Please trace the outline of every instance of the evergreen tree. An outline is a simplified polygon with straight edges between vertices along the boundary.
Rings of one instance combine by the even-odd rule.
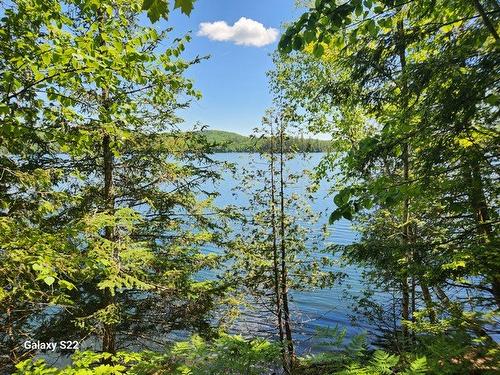
[[[232,259],[227,277],[233,284],[240,285],[248,296],[247,302],[256,308],[265,320],[272,322],[269,328],[277,334],[282,347],[282,359],[285,373],[293,373],[296,357],[294,346],[293,327],[301,323],[293,317],[292,298],[294,292],[316,287],[327,287],[332,284],[334,275],[323,267],[321,260],[316,258],[316,254],[321,250],[323,234],[310,232],[319,218],[309,205],[308,200],[313,196],[300,197],[293,189],[306,183],[308,172],[292,171],[289,166],[290,161],[306,157],[296,153],[287,141],[293,130],[293,118],[286,111],[270,110],[263,119],[263,129],[256,129],[256,137],[268,137],[270,146],[257,155],[250,168],[242,171],[241,184],[237,189],[239,195],[248,197],[248,205],[243,208],[242,229],[233,242],[229,254]]]
[[[75,340],[111,354],[128,343],[150,346],[170,331],[178,329],[196,329],[208,334],[211,320],[210,312],[221,292],[216,282],[196,281],[193,276],[200,270],[214,267],[218,262],[215,256],[201,253],[203,245],[218,241],[223,232],[222,221],[209,221],[204,213],[211,207],[211,192],[201,199],[200,189],[204,182],[218,178],[218,166],[208,156],[209,146],[197,132],[181,132],[176,112],[200,96],[184,72],[199,60],[186,61],[180,57],[189,36],[171,41],[169,47],[162,46],[170,32],[139,24],[142,3],[137,1],[92,2],[23,0],[7,5],[1,27],[1,120],[0,249],[1,349],[6,367],[34,353],[20,345],[25,340]],[[167,8],[148,10],[149,17],[167,16]],[[165,140],[165,132],[178,139],[178,143]]]
[[[275,78],[276,86],[283,96],[301,110],[311,111],[304,116],[314,119],[313,126],[330,128],[339,147],[337,153],[324,161],[318,170],[322,174],[336,164],[342,168],[335,203],[338,207],[331,216],[332,222],[342,217],[361,219],[362,241],[343,250],[350,261],[374,267],[370,277],[381,285],[399,286],[401,329],[408,344],[420,332],[454,332],[463,330],[487,344],[493,343],[487,332],[496,323],[491,317],[498,308],[497,288],[498,278],[498,178],[495,165],[498,161],[498,101],[495,93],[498,89],[498,34],[494,25],[498,24],[498,4],[488,1],[359,1],[341,2],[321,0],[287,29],[280,43],[281,50],[291,56],[284,57]],[[454,300],[447,295],[451,287],[473,296],[467,306],[458,298]],[[298,57],[294,57],[293,49],[300,51]],[[303,55],[307,56],[304,63],[298,60]]]

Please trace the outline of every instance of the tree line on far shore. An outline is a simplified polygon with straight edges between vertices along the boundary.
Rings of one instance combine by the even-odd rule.
[[[206,130],[199,132],[204,135],[207,141],[213,145],[212,150],[216,152],[250,152],[269,151],[271,143],[270,138],[265,136],[260,137],[252,136],[246,136],[231,132],[216,130]],[[298,152],[326,152],[330,150],[330,141],[311,138],[298,134],[300,135],[291,135],[287,137],[286,142],[288,147],[293,149]]]

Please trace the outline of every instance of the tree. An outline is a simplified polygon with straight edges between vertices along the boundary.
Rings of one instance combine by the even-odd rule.
[[[136,1],[90,2],[22,0],[6,6],[0,34],[2,82],[1,103],[1,175],[0,194],[1,320],[3,365],[8,366],[34,353],[20,345],[27,338],[44,340],[101,339],[101,350],[112,353],[127,342],[143,340],[146,346],[163,334],[176,329],[197,329],[209,335],[210,311],[223,288],[214,281],[196,281],[193,277],[198,271],[218,264],[217,257],[200,252],[203,244],[219,241],[224,231],[222,220],[210,221],[204,213],[211,208],[212,195],[209,191],[202,200],[199,191],[204,182],[218,178],[218,167],[208,155],[210,149],[197,132],[180,132],[176,111],[200,95],[183,75],[187,68],[201,60],[184,61],[180,56],[189,37],[174,40],[167,49],[161,45],[169,33],[137,23],[143,6],[152,20],[169,15],[167,3],[162,1],[140,3]],[[176,1],[175,6],[189,14],[191,1]]]
[[[293,332],[294,328],[298,323],[290,304],[294,292],[316,287],[327,287],[332,284],[334,275],[322,267],[329,264],[326,259],[320,260],[315,258],[315,254],[321,250],[322,234],[312,233],[310,225],[318,221],[318,215],[313,212],[307,201],[312,195],[302,198],[293,190],[307,181],[307,171],[295,171],[289,165],[294,159],[299,161],[302,156],[293,150],[294,143],[289,141],[293,130],[294,119],[284,110],[268,110],[263,119],[263,127],[256,130],[256,138],[267,139],[263,144],[263,150],[255,158],[250,168],[241,172],[241,184],[237,189],[238,194],[248,198],[248,203],[242,208],[241,229],[228,250],[232,262],[226,276],[230,284],[240,285],[247,297],[245,301],[258,310],[260,315],[266,317],[263,322],[270,321],[269,328],[272,335],[277,335],[282,349],[282,361],[285,374],[293,373],[296,362]]]
[[[331,119],[332,132],[347,130],[348,134],[358,134],[359,128],[374,129],[353,139],[350,149],[340,149],[337,158],[343,169],[340,177],[343,187],[334,199],[338,207],[331,216],[333,222],[341,217],[360,218],[363,212],[369,216],[363,223],[361,243],[343,250],[350,259],[372,265],[377,278],[384,280],[401,280],[401,313],[404,326],[417,330],[417,320],[429,329],[436,321],[436,301],[440,301],[442,310],[458,318],[452,325],[458,330],[465,325],[468,331],[489,342],[483,312],[497,308],[498,248],[497,210],[498,180],[495,166],[498,160],[498,104],[494,93],[498,88],[498,36],[494,25],[499,16],[496,2],[436,1],[355,1],[340,3],[321,0],[286,30],[280,42],[280,49],[289,55],[294,49],[307,54],[320,78],[303,77],[315,91],[306,99],[297,100],[291,83],[280,82],[285,98],[303,109],[318,108]],[[445,291],[451,285],[474,293],[471,316],[461,302],[451,303]],[[294,65],[285,65],[280,74],[295,75]],[[353,113],[359,115],[352,126],[344,126]],[[396,233],[403,234],[401,244],[394,240]],[[425,315],[418,314],[418,309],[424,309]]]

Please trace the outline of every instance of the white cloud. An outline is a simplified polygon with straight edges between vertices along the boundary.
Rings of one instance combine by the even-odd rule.
[[[261,47],[272,43],[276,41],[279,33],[277,29],[271,28],[266,29],[263,24],[248,18],[242,17],[231,26],[224,21],[219,21],[210,23],[208,22],[201,23],[197,35],[207,37],[211,40],[220,41],[231,41],[238,45]]]

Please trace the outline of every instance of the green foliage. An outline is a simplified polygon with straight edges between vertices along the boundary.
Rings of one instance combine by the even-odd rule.
[[[174,368],[173,362],[170,362],[161,355],[150,352],[143,352],[139,353],[131,352],[119,352],[114,355],[110,353],[99,353],[87,351],[83,352],[76,352],[72,357],[72,364],[61,369],[57,368],[51,367],[43,360],[26,360],[16,365],[16,372],[13,374],[36,375],[55,374],[62,375],[80,375],[131,374],[146,374],[152,371],[161,371],[157,373],[173,374]]]
[[[422,375],[432,372],[425,356],[417,356],[409,359],[380,350],[370,351],[367,348],[365,335],[356,336],[344,346],[340,346],[343,340],[342,333],[338,329],[334,329],[328,333],[323,332],[334,339],[334,346],[331,351],[323,351],[317,354],[309,355],[299,359],[299,373],[304,374],[341,374],[376,375],[391,374]]]
[[[465,331],[452,334],[438,334],[421,336],[415,346],[414,351],[417,353],[425,353],[429,369],[428,374],[447,374],[470,373],[478,372],[487,374],[491,373],[495,373],[495,368],[498,362],[499,356],[498,348],[474,348],[473,340]]]
[[[114,351],[112,338],[122,332],[134,342],[137,333],[161,335],[176,329],[197,329],[209,334],[210,313],[216,300],[222,297],[223,287],[215,282],[199,282],[193,275],[218,265],[219,259],[201,252],[203,245],[217,242],[225,232],[224,219],[208,220],[204,214],[212,207],[213,195],[199,195],[197,189],[207,181],[218,179],[219,167],[206,156],[211,149],[203,139],[178,128],[177,111],[201,96],[185,76],[186,69],[200,60],[187,61],[180,56],[191,36],[176,39],[164,45],[170,31],[139,24],[142,3],[135,1],[53,1],[21,0],[6,3],[0,23],[1,115],[0,144],[0,327],[1,366],[11,366],[10,360],[30,354],[21,345],[27,336],[56,341],[92,337],[96,344],[102,339],[103,350]],[[167,2],[145,2],[153,21],[166,15]],[[166,132],[189,147],[196,139],[197,148],[174,150],[163,136]],[[177,1],[175,5],[188,14],[193,1]]]
[[[367,353],[367,347],[366,334],[355,335],[352,339],[345,343],[346,330],[336,326],[332,328],[323,328],[316,331],[315,338],[318,342],[314,347],[318,352],[314,354],[305,356],[300,359],[300,370],[307,374],[331,374],[341,369],[355,361],[365,360]]]
[[[181,359],[184,364],[176,369],[181,373],[197,375],[221,374],[225,373],[257,375],[264,373],[279,364],[280,352],[279,346],[262,339],[246,339],[241,336],[235,336],[223,335],[212,344],[205,342],[198,337],[193,337],[190,342],[179,343],[175,344],[172,350],[172,354]]]
[[[366,366],[362,366],[357,364],[353,364],[349,365],[345,371],[339,372],[339,374],[380,374],[391,374],[393,373],[392,369],[397,365],[399,361],[399,357],[386,353],[382,351],[375,351],[372,358]]]
[[[278,131],[292,131],[292,122],[288,123],[286,119],[280,119],[283,128],[274,128],[272,122],[277,120],[271,117],[277,113],[269,111],[262,128],[257,131],[263,134],[271,148],[262,148],[252,161],[251,168],[237,172],[236,177],[242,182],[234,191],[249,200],[247,206],[241,208],[241,230],[237,233],[228,250],[228,256],[234,261],[227,272],[227,276],[232,284],[241,285],[244,294],[259,301],[268,301],[263,313],[267,314],[274,310],[275,296],[269,293],[276,285],[276,271],[282,278],[283,270],[279,271],[274,257],[284,248],[284,253],[280,256],[286,266],[287,282],[291,291],[306,290],[311,287],[327,287],[332,284],[334,276],[332,272],[325,270],[320,260],[315,258],[314,254],[320,251],[324,234],[311,232],[310,227],[302,224],[306,222],[310,225],[318,221],[319,217],[311,208],[308,201],[292,191],[295,187],[308,182],[309,171],[305,170],[300,173],[292,172],[288,166],[291,161],[306,157],[298,153],[292,142],[288,142],[284,135],[282,144]],[[279,232],[283,221],[283,233]],[[312,199],[312,195],[308,195],[307,199]]]
[[[470,340],[463,346],[465,355],[472,356],[479,351],[487,363],[485,352],[497,346],[491,336],[499,322],[494,318],[500,302],[500,280],[498,270],[498,154],[498,108],[495,97],[498,87],[499,57],[498,4],[487,1],[343,1],[319,0],[284,32],[278,49],[284,54],[275,56],[276,69],[270,74],[274,93],[318,132],[330,132],[335,149],[318,167],[318,178],[328,177],[333,183],[335,209],[330,216],[330,224],[343,218],[354,221],[361,234],[360,241],[350,246],[335,248],[347,263],[363,265],[370,290],[365,298],[359,298],[356,309],[387,333],[385,345],[403,351],[416,349],[408,334],[436,339],[446,332],[450,337],[469,336]],[[392,300],[381,302],[370,298],[370,292],[382,290],[394,295]],[[448,361],[444,342],[440,362]],[[450,339],[449,349],[459,344]],[[396,322],[393,327],[387,327],[387,321]],[[457,295],[468,296],[467,302]],[[430,352],[422,351],[429,358]]]
[[[328,177],[334,192],[330,225],[344,217],[359,226],[360,241],[347,247],[336,246],[346,264],[362,265],[369,288],[354,308],[380,328],[384,350],[368,354],[366,338],[359,337],[340,349],[345,332],[334,328],[324,346],[335,349],[296,362],[307,372],[378,374],[495,372],[498,361],[498,345],[490,334],[497,331],[500,300],[498,145],[500,64],[498,26],[500,14],[496,1],[319,0],[284,32],[274,59],[277,68],[269,74],[277,112],[263,119],[271,131],[251,138],[225,132],[179,128],[178,112],[200,97],[185,73],[199,58],[189,61],[182,57],[190,36],[167,41],[171,29],[142,25],[143,13],[153,22],[168,18],[171,7],[189,16],[194,0],[95,1],[17,0],[3,3],[0,38],[0,367],[8,373],[16,362],[18,374],[132,374],[165,373],[194,374],[231,373],[261,374],[276,369],[285,350],[263,340],[218,334],[214,326],[225,323],[227,310],[251,298],[263,300],[269,317],[291,318],[284,301],[290,291],[330,286],[335,277],[314,254],[323,247],[323,239],[314,237],[301,223],[316,221],[317,215],[295,193],[286,191],[301,177],[286,172],[286,162],[297,152],[329,151],[317,169],[317,179]],[[212,205],[217,192],[206,192],[206,183],[219,179],[219,166],[208,156],[215,151],[260,151],[264,167],[242,173],[239,190],[249,193],[249,204],[240,211],[218,209]],[[55,370],[42,361],[22,360],[34,354],[21,346],[27,336],[49,341],[88,338],[96,347],[94,352],[77,352],[70,367]],[[190,340],[166,347],[165,353],[119,351],[121,345],[136,345],[139,338],[156,339],[176,330],[201,333]],[[225,215],[241,219],[243,231],[227,242],[228,224]],[[209,280],[199,279],[200,272],[216,269],[225,276]],[[224,257],[202,251],[206,245],[226,247]],[[299,136],[310,132],[331,134],[329,142]],[[387,301],[373,300],[375,290],[390,293]],[[295,127],[295,138],[288,133],[290,123]],[[279,138],[272,128],[279,123]]]
[[[418,358],[413,361],[407,366],[399,366],[400,359],[398,356],[387,353],[377,349],[373,354],[372,358],[364,365],[357,363],[352,363],[345,367],[347,369],[334,373],[340,375],[381,375],[398,373],[408,375],[422,375],[428,373],[427,361],[425,357]]]
[[[224,131],[212,130],[205,130],[200,133],[205,136],[207,141],[213,144],[213,148],[214,152],[257,152],[268,151],[270,147],[270,142],[269,138],[265,136],[261,137],[257,136],[246,137],[238,134]],[[328,151],[330,143],[329,141],[307,138],[290,136],[287,140],[287,147],[291,148],[298,152],[324,152]]]
[[[61,369],[51,367],[43,360],[27,360],[17,364],[15,375],[48,375],[121,374],[140,375],[151,374],[188,375],[233,374],[259,375],[275,371],[279,367],[280,347],[263,339],[246,339],[242,337],[222,334],[219,338],[209,342],[202,339],[198,336],[193,336],[187,341],[181,341],[171,345],[164,354],[146,351],[142,352],[119,352],[113,355],[109,353],[77,352],[72,356],[72,364]],[[428,369],[425,357],[420,357],[405,364],[400,361],[399,357],[379,350],[371,354],[358,355],[352,356],[349,351],[331,353],[329,357],[323,354],[306,358],[298,358],[298,370],[302,374],[336,374],[357,374],[378,375],[398,373],[408,375],[419,375],[426,374]]]
[[[43,360],[26,360],[17,365],[15,375],[87,375],[124,374],[136,375],[155,374],[203,375],[216,374],[236,374],[259,375],[277,366],[277,358],[279,358],[279,347],[262,339],[246,339],[240,336],[223,335],[212,342],[206,342],[198,336],[194,336],[188,341],[177,342],[164,354],[149,352],[119,352],[114,355],[109,353],[77,352],[72,357],[72,365],[61,369],[49,367]]]
[[[142,9],[143,10],[147,11],[147,15],[151,22],[155,22],[162,18],[168,19],[169,13],[169,0],[143,0]],[[175,0],[174,5],[174,9],[180,8],[183,13],[189,16],[194,6],[194,2],[197,0]]]

